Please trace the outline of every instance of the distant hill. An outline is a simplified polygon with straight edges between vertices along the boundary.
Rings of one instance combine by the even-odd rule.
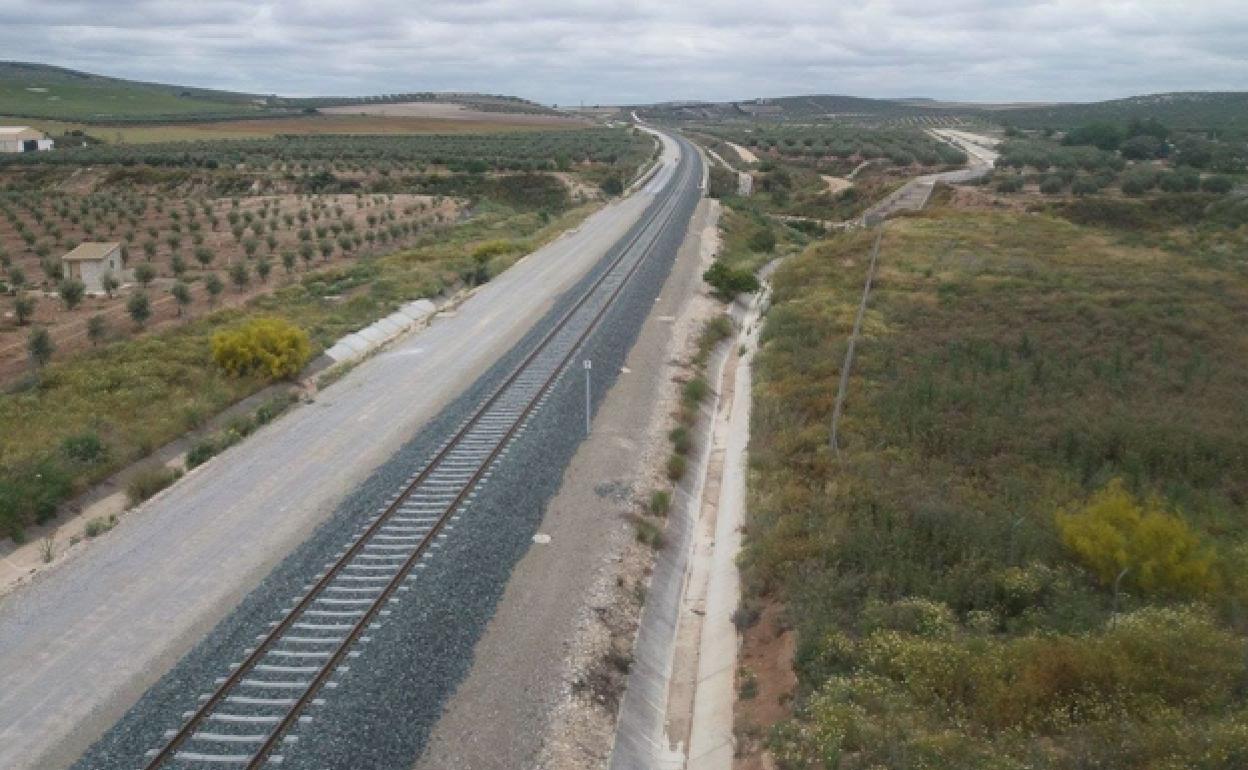
[[[258,116],[273,112],[288,113],[294,110],[275,109],[267,104],[268,98],[258,95],[142,82],[104,76],[48,65],[17,62],[0,62],[0,112],[6,116],[94,122],[173,119],[171,120]]]
[[[458,104],[477,111],[533,114],[560,114],[544,106],[515,97],[500,95],[422,92],[361,97],[288,98],[279,96],[236,92],[127,80],[43,64],[0,61],[0,114],[12,118],[32,118],[94,123],[172,122],[287,116],[323,107],[418,102],[442,102]]]
[[[678,102],[637,107],[638,114],[659,119],[690,120],[764,120],[783,121],[841,119],[873,119],[909,116],[932,115],[939,111],[899,101],[837,95],[808,95],[757,99],[734,102]]]
[[[1138,96],[1090,103],[1029,104],[982,104],[959,102],[943,102],[924,98],[878,99],[837,95],[816,95],[767,98],[733,102],[678,102],[635,107],[638,114],[662,120],[693,121],[772,121],[777,122],[829,120],[925,122],[944,119],[973,120],[1020,127],[1065,129],[1097,120],[1125,123],[1134,118],[1154,118],[1171,127],[1179,129],[1224,130],[1240,134],[1248,132],[1248,92],[1181,92]]]
[[[1120,99],[1088,103],[1073,103],[1036,107],[1022,107],[997,112],[996,120],[1022,128],[1050,128],[1063,129],[1095,121],[1127,122],[1133,118],[1153,118],[1174,129],[1222,129],[1241,134],[1248,132],[1248,92],[1177,92],[1137,96]]]

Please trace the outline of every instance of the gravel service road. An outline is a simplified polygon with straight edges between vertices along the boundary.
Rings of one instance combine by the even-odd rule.
[[[512,365],[589,279],[671,180],[676,143],[665,140],[665,168],[641,192],[596,214],[574,232],[539,250],[475,294],[454,313],[364,363],[317,398],[196,471],[128,517],[101,541],[0,605],[0,768],[64,768],[143,695],[138,704],[77,763],[79,768],[132,768],[211,684],[335,551],[361,516],[370,513]],[[416,756],[421,710],[405,708],[403,697],[420,700],[428,722],[469,656],[476,616],[484,620],[519,550],[512,527],[464,526],[423,573],[431,578],[404,596],[403,617],[382,623],[360,663],[314,714],[318,731],[301,739],[283,767],[299,766],[297,756],[314,757],[315,767],[386,767],[395,750]],[[541,474],[528,467],[558,457],[558,441],[545,446],[541,426],[557,409],[565,381],[525,435],[532,457],[514,449],[477,502],[477,511],[531,516]],[[332,716],[342,710],[395,737],[400,749],[373,733]],[[501,493],[510,477],[525,493],[519,501]],[[383,752],[365,762],[352,746]],[[397,688],[397,701],[381,696]]]

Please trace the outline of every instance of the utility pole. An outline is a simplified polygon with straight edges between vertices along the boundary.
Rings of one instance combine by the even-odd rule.
[[[861,301],[859,305],[847,347],[844,361],[841,368],[840,379],[833,410],[829,442],[833,454],[839,456],[840,450],[838,438],[838,430],[846,393],[848,388],[850,372],[853,361],[856,343],[859,337],[874,277],[884,227],[880,226],[877,230],[870,253],[868,270]]]
[[[585,372],[585,394],[586,398],[585,419],[585,424],[586,436],[589,436],[591,429],[591,409],[592,405],[590,375],[592,367],[592,361],[586,358],[583,362],[583,368]]]

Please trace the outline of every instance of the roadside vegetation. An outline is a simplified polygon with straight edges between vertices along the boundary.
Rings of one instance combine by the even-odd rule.
[[[1062,768],[1239,768],[1248,764],[1248,623],[1242,611],[1248,596],[1248,491],[1241,465],[1248,452],[1248,355],[1243,228],[1186,223],[1141,234],[1076,222],[1054,213],[964,210],[947,205],[890,223],[849,389],[839,455],[828,447],[828,426],[844,349],[862,288],[871,233],[855,232],[818,241],[779,268],[757,363],[742,623],[779,618],[751,639],[794,633],[797,688],[779,724],[740,724],[745,750],[766,745],[782,768]]]
[[[680,384],[679,407],[675,413],[675,423],[667,433],[671,449],[664,466],[664,473],[673,488],[683,480],[688,469],[689,458],[695,451],[696,428],[703,403],[712,395],[711,385],[706,378],[711,355],[717,346],[733,334],[733,322],[727,314],[719,314],[706,321],[699,333],[694,353],[688,362],[689,377]],[[635,518],[637,539],[657,549],[662,545],[663,519],[668,515],[673,493],[668,489],[655,489]]]

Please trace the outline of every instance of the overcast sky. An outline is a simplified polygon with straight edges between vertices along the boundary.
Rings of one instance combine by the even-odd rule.
[[[1164,90],[1248,90],[1248,8],[1243,0],[675,0],[622,2],[579,0],[0,0],[0,58],[51,63],[117,76],[283,95],[349,95],[422,90],[466,90],[514,94],[549,103],[625,103],[683,99],[730,99],[812,93],[1000,101],[1102,99]]]

